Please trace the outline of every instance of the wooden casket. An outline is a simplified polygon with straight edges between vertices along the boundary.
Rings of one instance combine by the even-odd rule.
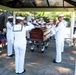
[[[50,29],[45,27],[40,27],[42,28],[36,28],[31,30],[30,33],[30,40],[35,41],[46,41],[50,36]]]
[[[31,50],[31,51],[35,51],[33,50],[37,47],[38,49],[41,45],[41,52],[43,53],[46,47],[47,48],[48,47],[50,35],[50,28],[43,27],[39,27],[39,28],[32,29],[30,32],[30,40],[32,41]]]

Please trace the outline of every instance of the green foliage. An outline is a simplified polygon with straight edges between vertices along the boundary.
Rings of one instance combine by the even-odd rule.
[[[24,16],[35,16],[33,17],[40,19],[38,18],[44,17],[44,19],[47,23],[49,19],[56,20],[58,20],[58,18],[57,18],[59,14],[64,14],[65,16],[65,20],[69,22],[70,22],[71,16],[71,12],[36,12],[33,11],[29,12],[17,12],[17,15]],[[76,15],[76,12],[75,13]]]
[[[16,15],[19,16],[30,16],[28,15],[32,16],[32,13],[28,12],[16,12]]]
[[[44,12],[39,12],[37,16],[43,17],[44,16]]]
[[[70,22],[70,18],[66,18],[64,19],[68,22]]]
[[[43,17],[44,20],[47,24],[49,22],[49,18],[47,17]]]

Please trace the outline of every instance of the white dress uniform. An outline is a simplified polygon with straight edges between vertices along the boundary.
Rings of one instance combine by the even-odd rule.
[[[27,24],[30,26],[24,26],[19,24],[15,25],[14,24],[13,30],[13,34],[12,43],[14,43],[15,57],[15,64],[16,68],[15,66],[16,72],[17,73],[22,73],[24,70],[24,61],[26,50],[26,31],[33,29],[35,27],[30,23],[28,22]]]
[[[64,37],[65,39],[65,32],[67,24],[68,23],[64,20],[62,20],[62,21],[64,25],[64,31],[63,35],[64,33]],[[64,39],[63,40],[63,49],[64,47]],[[61,51],[64,52],[64,49]]]
[[[51,36],[51,37],[55,35],[55,29],[54,31],[55,26],[53,24],[51,27],[51,32],[50,30]]]
[[[11,35],[12,31],[12,27],[14,27],[12,25],[14,24],[8,21],[6,25],[7,30],[6,34],[7,40],[7,52],[8,56],[12,55],[13,47],[12,49],[13,45],[11,42],[11,38],[12,34]]]
[[[44,22],[43,18],[40,18],[40,21],[38,23],[42,25],[43,27],[46,22]]]
[[[47,22],[42,21],[37,22],[42,25],[43,25]]]
[[[56,41],[56,62],[59,62],[59,64],[62,60],[61,54],[63,50],[63,45],[64,33],[63,35],[64,31],[64,26],[63,22],[59,22],[58,26],[56,28],[55,26],[55,31],[56,35],[55,33]]]

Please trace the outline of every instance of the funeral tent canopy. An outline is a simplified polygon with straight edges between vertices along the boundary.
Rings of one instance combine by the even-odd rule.
[[[0,0],[0,9],[5,10],[11,11],[15,11],[14,13],[14,15],[13,13],[14,18],[13,22],[15,23],[15,14],[17,14],[15,12],[17,11],[62,11],[60,12],[65,11],[69,11],[73,12],[72,14],[72,18],[71,22],[72,20],[71,25],[71,31],[69,32],[71,32],[70,36],[71,34],[70,39],[72,43],[73,33],[74,22],[75,16],[74,12],[76,9],[76,0]]]
[[[54,10],[58,11],[57,10],[63,11],[61,10],[66,11],[70,10],[67,8],[73,8],[72,11],[74,9],[75,11],[76,4],[76,0],[0,0],[0,8],[6,10],[11,10],[16,11],[14,10],[27,11],[31,11],[29,10],[35,11],[33,10],[37,11],[41,11],[39,10],[46,11],[44,10],[48,11],[52,10],[50,11],[56,11]],[[46,10],[46,8],[47,8],[47,9]],[[56,8],[58,9],[55,9]]]
[[[63,7],[61,8],[65,7],[63,8],[70,7],[76,7],[76,0],[0,0],[0,5],[2,5],[14,8],[46,8],[44,7],[48,8],[59,7]]]

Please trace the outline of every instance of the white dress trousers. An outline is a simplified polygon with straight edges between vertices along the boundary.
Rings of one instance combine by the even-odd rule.
[[[13,49],[12,46],[13,48],[13,44],[11,43],[12,31],[12,27],[13,29],[12,24],[11,22],[10,24],[9,20],[6,25],[7,30],[6,34],[7,40],[7,53],[9,57],[12,53]]]
[[[28,21],[28,25],[30,26],[25,26],[18,24],[19,25],[14,25],[13,30],[13,34],[12,43],[14,43],[15,57],[15,67],[16,73],[22,73],[24,70],[24,62],[26,50],[26,31],[33,29],[35,27],[30,23]]]
[[[65,29],[63,22],[60,22],[56,28],[55,26],[55,31],[56,35],[55,33],[56,41],[56,62],[61,62],[62,60],[62,51],[64,51],[64,27]]]

